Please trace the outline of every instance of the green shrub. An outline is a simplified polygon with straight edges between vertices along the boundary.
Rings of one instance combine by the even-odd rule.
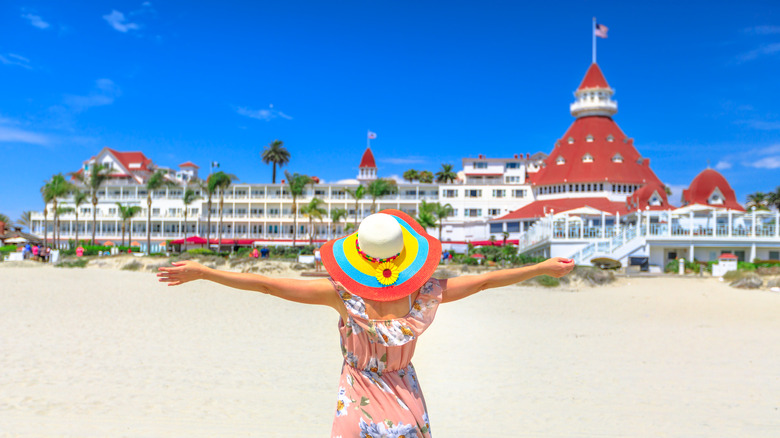
[[[738,262],[738,270],[751,271],[755,271],[757,268],[755,264],[754,263],[746,262]]]
[[[0,247],[0,254],[1,254],[5,255],[16,251],[17,247],[16,245],[8,245]]]
[[[467,257],[461,261],[467,265],[479,265],[479,260],[475,258],[471,257]]]
[[[679,268],[679,262],[676,260],[670,260],[666,265],[664,271],[668,273],[674,273],[678,272]]]
[[[245,257],[249,255],[250,252],[251,254],[252,248],[248,247],[240,247],[236,252],[236,256],[239,257]]]
[[[55,267],[66,268],[84,268],[89,263],[89,259],[84,258],[80,258],[75,260],[63,260],[62,262],[55,264]]]
[[[558,278],[546,275],[538,276],[536,280],[539,285],[546,287],[555,287],[559,286],[560,282]]]
[[[212,250],[205,248],[194,248],[196,249],[191,249],[185,252],[192,255],[212,255],[216,254]]]
[[[757,267],[767,267],[780,266],[780,260],[756,260],[755,263]]]
[[[743,274],[739,271],[727,271],[723,276],[724,281],[731,281],[736,280],[742,278]]]

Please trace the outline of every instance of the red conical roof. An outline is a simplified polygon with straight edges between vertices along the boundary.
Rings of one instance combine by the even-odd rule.
[[[703,171],[693,179],[688,189],[682,191],[683,205],[697,204],[704,205],[711,205],[715,207],[719,207],[743,211],[745,210],[737,201],[735,193],[723,175],[713,169],[708,168]],[[709,204],[710,197],[717,187],[724,199],[723,204]]]
[[[660,182],[651,182],[635,191],[627,198],[626,202],[628,211],[645,211],[647,206],[651,210],[666,210],[672,207],[669,203],[665,187]],[[656,192],[661,199],[661,205],[650,205],[649,202],[652,197]]]
[[[596,63],[593,63],[588,69],[578,89],[579,90],[595,88],[610,88],[604,76],[599,67]]]
[[[633,145],[633,141],[627,137],[611,118],[602,116],[589,116],[576,119],[545,160],[545,164],[533,178],[533,184],[537,186],[566,183],[594,183],[601,182],[638,184],[661,183],[649,166],[649,159],[643,159]],[[591,162],[582,161],[586,154],[590,155]],[[557,164],[559,157],[563,158],[565,164]]]
[[[377,168],[373,154],[370,148],[371,147],[367,147],[362,157],[359,167],[362,168],[366,167],[371,168]]]

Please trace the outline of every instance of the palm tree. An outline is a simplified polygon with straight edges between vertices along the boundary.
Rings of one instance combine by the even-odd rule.
[[[92,225],[92,245],[95,245],[96,225],[96,218],[98,199],[97,195],[102,184],[110,178],[110,167],[104,164],[94,163],[88,175],[82,172],[76,173],[71,173],[70,175],[86,186],[89,190],[91,195],[92,211],[93,216]]]
[[[183,197],[184,211],[184,243],[186,246],[187,230],[187,224],[188,206],[197,200],[202,198],[191,188],[187,187],[185,190]]]
[[[436,218],[434,213],[435,209],[435,205],[432,203],[427,203],[424,199],[420,204],[417,217],[415,219],[424,229],[436,227]]]
[[[332,235],[331,239],[335,237],[336,229],[336,225],[343,219],[347,216],[347,210],[342,208],[335,208],[331,209],[330,216],[332,223]]]
[[[359,201],[366,196],[366,186],[360,185],[353,190],[346,188],[345,190],[355,201],[355,220],[354,225],[356,229],[357,227],[359,212]]]
[[[749,208],[754,207],[758,210],[768,210],[767,206],[769,203],[769,199],[770,195],[762,192],[756,192],[747,196],[748,201],[746,206]]]
[[[118,206],[120,219],[122,220],[122,241],[121,245],[124,246],[124,237],[127,223],[130,222],[129,237],[129,242],[132,242],[132,218],[136,216],[143,209],[139,206],[125,206],[118,202],[115,204]]]
[[[206,181],[202,181],[199,183],[202,191],[206,194],[207,200],[207,222],[206,239],[207,247],[210,243],[210,228],[212,209],[212,199],[216,191],[216,186],[209,183],[209,179],[211,179],[211,174]]]
[[[6,227],[10,227],[14,224],[13,223],[7,215],[0,213],[0,222],[2,222],[4,223]]]
[[[30,230],[32,229],[32,211],[23,211],[20,216],[18,220],[16,222],[19,226],[26,227]],[[1,221],[5,222],[1,217],[0,220]]]
[[[774,190],[776,191],[770,192],[767,196],[767,198],[768,204],[774,206],[775,209],[780,210],[780,186],[779,186]]]
[[[432,172],[425,170],[420,172],[419,171],[418,178],[419,182],[422,183],[432,183],[434,179],[434,176]]]
[[[151,225],[152,203],[152,193],[163,188],[174,187],[177,185],[169,180],[165,171],[161,170],[156,170],[146,182],[147,200],[147,224],[146,228],[147,234],[147,240],[146,253],[151,255]]]
[[[310,245],[313,245],[314,230],[313,227],[313,220],[316,219],[322,222],[323,218],[327,215],[327,210],[321,206],[325,204],[324,201],[316,197],[311,199],[309,203],[301,207],[301,212],[309,218],[309,227]]]
[[[297,173],[291,174],[287,171],[285,171],[286,178],[293,201],[292,212],[294,220],[293,237],[292,245],[295,247],[297,230],[297,199],[302,195],[306,185],[312,183],[311,177]]]
[[[54,222],[54,228],[53,239],[55,247],[58,247],[59,242],[58,235],[58,225],[59,214],[57,205],[58,199],[68,194],[74,187],[65,178],[62,173],[60,173],[53,176],[51,180],[47,182],[42,189],[44,192],[44,199],[48,199],[53,204]]]
[[[88,197],[88,193],[76,189],[72,192],[73,198],[74,208],[76,228],[75,235],[75,242],[77,247],[79,244],[78,234],[79,232],[79,222],[78,217],[80,204],[81,205],[86,202]]]
[[[367,193],[371,196],[372,200],[371,212],[376,213],[376,200],[384,196],[397,193],[397,186],[394,180],[379,178],[378,179],[371,181],[367,187]]]
[[[449,204],[442,204],[437,202],[433,204],[434,206],[433,212],[434,216],[438,222],[439,239],[441,242],[442,236],[443,221],[451,215],[454,211],[453,207]]]
[[[211,190],[209,191],[219,192],[219,207],[218,212],[219,216],[218,231],[218,251],[221,251],[222,235],[222,224],[224,201],[224,195],[228,188],[229,188],[233,181],[237,181],[239,179],[234,175],[220,171],[213,174],[208,177],[207,184]]]
[[[417,171],[413,169],[409,169],[403,173],[403,178],[411,183],[418,178],[418,173]]]
[[[273,167],[272,182],[274,185],[276,181],[276,170],[277,164],[280,168],[289,162],[290,158],[290,153],[283,145],[283,141],[275,140],[267,146],[265,148],[261,154],[262,161],[266,164],[272,163]]]
[[[450,183],[454,182],[457,178],[457,174],[452,170],[453,165],[449,164],[442,164],[442,169],[436,173],[436,181],[439,183]]]

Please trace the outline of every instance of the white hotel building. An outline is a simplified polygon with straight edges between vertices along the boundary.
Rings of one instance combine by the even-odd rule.
[[[153,253],[168,240],[182,239],[186,227],[188,236],[206,236],[208,203],[200,189],[192,186],[201,198],[189,206],[185,225],[184,216],[183,193],[188,184],[201,178],[198,166],[190,162],[180,164],[178,170],[154,165],[142,152],[121,152],[106,147],[95,156],[84,162],[79,172],[87,173],[96,162],[112,168],[111,178],[98,192],[96,239],[98,243],[110,241],[118,245],[121,240],[122,226],[116,203],[140,206],[142,210],[132,221],[132,239],[146,251],[147,199],[146,181],[154,171],[162,169],[177,186],[152,192],[151,236]],[[538,153],[531,158],[528,154],[507,159],[489,159],[482,156],[463,160],[464,169],[454,184],[431,184],[398,182],[398,193],[377,200],[377,211],[391,207],[416,216],[421,201],[449,203],[454,209],[452,217],[444,223],[442,240],[460,243],[487,238],[488,220],[506,214],[531,201],[531,188],[526,179],[527,170],[537,169],[545,154]],[[231,185],[224,195],[222,234],[224,245],[249,245],[253,244],[288,245],[292,243],[293,231],[292,199],[286,184],[256,184],[239,182]],[[299,207],[316,197],[324,201],[328,216],[322,221],[315,221],[311,230],[306,216],[298,212],[297,244],[307,243],[312,232],[315,241],[320,243],[343,234],[345,225],[370,214],[372,199],[367,196],[360,200],[356,212],[355,201],[346,191],[376,179],[378,172],[371,148],[365,150],[360,163],[356,183],[314,183],[306,187],[303,196],[297,200]],[[91,238],[93,206],[89,202],[79,206],[78,222],[74,213],[60,215],[61,248],[78,232],[80,240]],[[216,242],[219,194],[212,198],[211,239]],[[32,232],[43,236],[43,212],[35,212],[32,217]],[[347,218],[334,225],[330,219],[330,210],[343,207],[348,213]],[[57,201],[59,206],[74,207],[71,196]],[[51,212],[48,217],[48,235],[52,236],[54,225]]]

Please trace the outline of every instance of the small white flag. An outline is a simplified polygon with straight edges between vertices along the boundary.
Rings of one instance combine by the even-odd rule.
[[[375,132],[369,131],[368,132],[368,139],[375,139],[377,138],[377,134]]]
[[[217,168],[221,165],[218,162],[214,161],[211,163],[211,167],[213,168]]]
[[[600,24],[596,24],[596,26],[594,30],[596,36],[602,38],[606,39],[607,37],[608,27],[604,25]]]

